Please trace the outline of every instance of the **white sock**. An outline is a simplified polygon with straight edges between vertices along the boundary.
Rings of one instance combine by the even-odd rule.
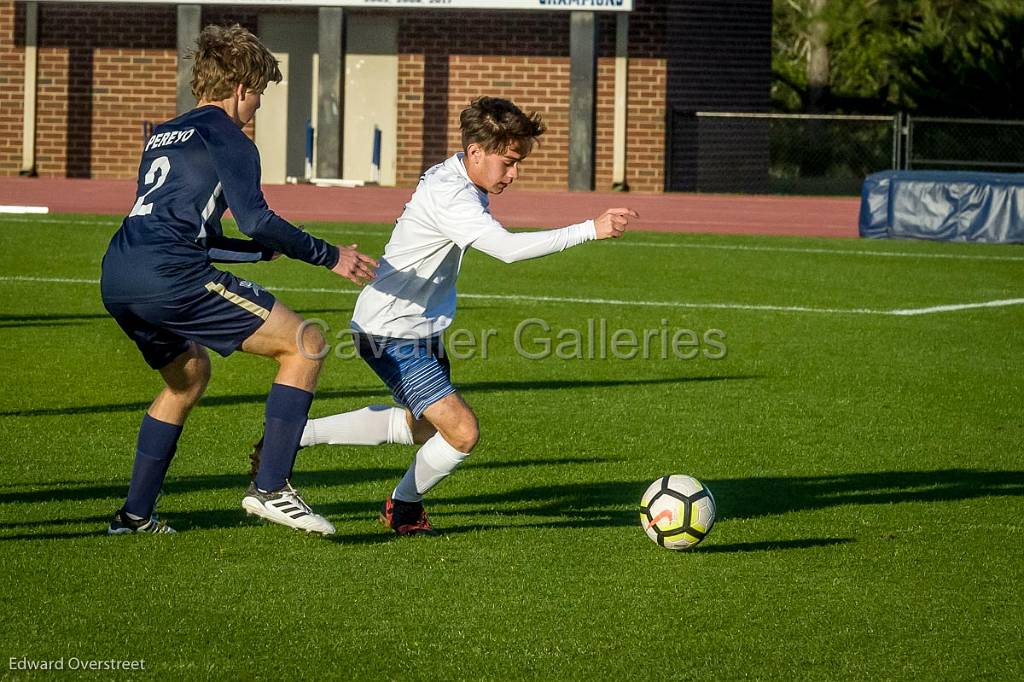
[[[378,445],[384,443],[413,444],[413,436],[406,419],[406,409],[381,405],[373,405],[358,410],[307,421],[300,442],[301,447],[323,444],[344,445]]]
[[[393,499],[409,502],[416,502],[422,500],[422,496],[450,474],[469,455],[456,450],[438,432],[421,446],[408,470],[392,494]]]

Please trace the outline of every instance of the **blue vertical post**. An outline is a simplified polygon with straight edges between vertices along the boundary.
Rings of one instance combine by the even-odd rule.
[[[380,183],[381,175],[380,171],[381,159],[382,132],[375,124],[374,128],[372,157],[371,166],[371,181],[378,184]]]
[[[311,120],[307,119],[306,124],[305,157],[305,179],[308,181],[313,175],[313,156],[314,134],[314,130],[311,124]]]

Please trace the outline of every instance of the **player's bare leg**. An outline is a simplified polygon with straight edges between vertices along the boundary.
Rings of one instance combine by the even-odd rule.
[[[479,438],[479,430],[477,418],[472,409],[458,393],[453,393],[431,405],[424,411],[423,418],[455,449],[468,454],[477,445]]]
[[[278,362],[279,369],[266,403],[264,437],[261,460],[255,478],[242,502],[246,511],[276,523],[311,532],[334,534],[334,526],[322,516],[314,513],[290,484],[292,468],[321,367],[325,340],[318,327],[303,325],[303,319],[280,302],[276,302],[266,322],[242,344],[241,351],[274,358]]]
[[[417,419],[410,410],[406,409],[405,412],[406,422],[413,439],[413,443],[419,445],[423,444],[438,432],[436,427],[425,416]]]
[[[209,355],[205,348],[193,342],[188,350],[159,371],[166,385],[164,389],[158,394],[148,409],[148,415],[160,421],[180,426],[183,425],[191,409],[198,403],[209,382],[211,371]]]
[[[316,325],[304,325],[304,319],[279,301],[274,305],[268,318],[257,330],[242,343],[241,348],[244,352],[274,358],[279,364],[279,371],[275,378],[275,383],[311,392],[315,390],[322,363],[322,357],[326,343],[322,333]]]

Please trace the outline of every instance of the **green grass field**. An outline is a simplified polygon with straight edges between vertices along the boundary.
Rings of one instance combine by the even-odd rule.
[[[462,267],[459,329],[491,333],[487,357],[455,361],[454,378],[481,418],[482,442],[463,468],[432,493],[427,506],[443,538],[397,539],[376,523],[377,509],[413,456],[411,447],[316,447],[299,453],[294,483],[339,529],[329,540],[251,521],[241,510],[250,445],[261,431],[262,407],[275,367],[259,357],[215,358],[210,389],[188,424],[165,487],[159,512],[180,534],[160,537],[107,537],[103,530],[127,490],[137,426],[160,382],[102,308],[96,283],[101,255],[118,219],[92,216],[0,218],[0,323],[6,379],[0,402],[0,579],[4,580],[0,675],[23,677],[11,664],[23,660],[144,660],[146,674],[183,679],[300,677],[368,680],[1021,679],[1024,675],[1024,352],[1024,305],[928,311],[930,307],[1024,298],[1024,251],[1016,247],[632,233],[620,242],[591,244],[545,259],[510,266],[472,252]],[[515,351],[515,327],[534,317],[558,331],[578,329],[586,355],[588,320],[605,319],[608,330],[722,331],[727,353],[712,360],[700,337],[695,359],[661,358],[656,336],[653,359],[528,359]],[[718,498],[718,524],[695,551],[674,553],[651,544],[638,524],[637,505],[648,482],[667,473],[688,473],[705,481]],[[281,261],[233,269],[275,291],[293,309],[328,322],[330,339],[347,327],[356,288],[320,269]],[[331,357],[312,414],[321,416],[389,399],[362,361]],[[389,229],[379,225],[307,225],[315,233],[380,254]],[[531,353],[541,349],[536,323],[523,342]]]

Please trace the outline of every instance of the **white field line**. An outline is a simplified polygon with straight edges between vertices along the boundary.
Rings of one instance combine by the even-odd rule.
[[[0,205],[0,214],[47,214],[49,210],[46,206],[11,205]]]
[[[688,309],[735,310],[773,312],[844,314],[886,315],[887,311],[867,309],[845,309],[754,304],[724,303],[708,303],[661,301],[627,300],[523,295],[471,294],[459,293],[460,298],[488,300],[552,303],[564,303],[619,306],[639,306]]]
[[[1024,298],[1019,298],[982,302],[978,303],[958,304],[911,309],[898,309],[889,311],[889,315],[906,316],[924,315],[945,312],[953,312],[971,309],[1002,307],[1017,305],[1024,305]]]
[[[110,220],[92,219],[72,219],[60,217],[59,215],[48,215],[44,218],[37,215],[26,216],[14,215],[0,215],[0,222],[30,222],[34,224],[42,223],[59,225],[63,224],[70,225],[83,225],[117,227],[120,225],[122,218],[111,218]]]
[[[1024,256],[1007,256],[887,251],[802,247],[784,247],[717,244],[703,244],[680,242],[644,242],[632,241],[628,239],[614,241],[615,247],[656,248],[679,248],[699,250],[717,250],[747,252],[807,254],[896,258],[910,258],[971,261],[1024,262]],[[55,216],[44,218],[34,217],[28,218],[0,215],[0,222],[30,220],[34,223],[66,224],[117,227],[122,219],[112,217],[109,221],[84,219],[66,219]],[[363,236],[386,237],[390,235],[390,230],[365,230],[327,227],[315,227],[314,232],[318,233]]]
[[[2,276],[0,281],[5,282],[45,283],[62,284],[81,284],[98,285],[100,281],[95,279],[65,278],[51,278],[28,276]]]
[[[882,316],[914,316],[974,309],[1024,305],[1024,298],[999,300],[975,303],[957,304],[919,308],[880,310],[864,308],[836,308],[730,303],[628,300],[507,294],[485,294],[463,293],[459,297],[466,299],[542,303],[653,307],[710,310],[729,310],[766,312],[871,315]],[[92,279],[35,277],[31,276],[0,276],[0,282],[98,285],[100,280]],[[302,293],[319,293],[352,296],[357,295],[359,291],[343,289],[264,286],[271,291]]]
[[[680,248],[700,250],[718,250],[775,253],[786,253],[832,255],[849,255],[875,257],[895,257],[932,259],[1024,262],[1024,256],[999,256],[960,254],[949,254],[914,252],[892,252],[856,249],[844,249],[801,247],[784,247],[714,244],[701,244],[682,242],[644,242],[632,241],[627,238],[612,242],[616,247],[657,248]],[[319,228],[323,233],[388,235],[388,232],[347,231],[342,228]]]
[[[682,248],[716,250],[764,252],[797,253],[839,255],[851,255],[881,257],[894,257],[959,260],[1001,261],[1024,262],[1024,256],[999,256],[910,252],[894,252],[842,249],[731,245],[719,244],[695,244],[682,242],[668,243],[617,241],[616,245],[639,247],[668,248]]]

